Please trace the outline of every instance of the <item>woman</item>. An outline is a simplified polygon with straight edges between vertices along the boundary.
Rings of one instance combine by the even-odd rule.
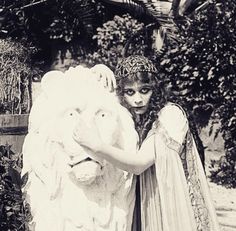
[[[209,193],[207,182],[204,173],[193,138],[189,129],[188,121],[185,113],[180,106],[166,101],[163,95],[162,90],[157,79],[158,74],[157,70],[151,61],[144,57],[140,56],[131,56],[122,60],[118,65],[115,72],[117,91],[121,104],[127,108],[131,113],[135,122],[136,129],[139,135],[139,147],[137,153],[126,153],[122,150],[115,147],[103,144],[95,128],[90,130],[86,128],[84,124],[80,124],[80,130],[74,132],[74,139],[81,145],[94,153],[97,157],[106,159],[118,167],[129,172],[140,175],[141,215],[141,226],[143,231],[215,231],[219,229],[216,219],[216,214]]]

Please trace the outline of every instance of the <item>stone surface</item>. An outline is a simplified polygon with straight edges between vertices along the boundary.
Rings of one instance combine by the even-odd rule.
[[[21,174],[28,172],[29,178],[24,190],[27,194],[28,202],[31,206],[35,231],[82,231],[86,230],[109,231],[130,231],[135,197],[135,177],[131,174],[125,172],[102,160],[95,158],[92,153],[78,145],[73,138],[73,133],[76,126],[86,124],[89,128],[93,121],[103,141],[103,142],[118,146],[129,152],[136,150],[137,136],[131,116],[119,103],[116,97],[101,86],[87,68],[69,69],[64,75],[60,72],[50,72],[44,76],[41,83],[42,91],[35,100],[29,118],[29,132],[24,143],[23,152],[24,167]],[[73,159],[73,167],[68,166]]]

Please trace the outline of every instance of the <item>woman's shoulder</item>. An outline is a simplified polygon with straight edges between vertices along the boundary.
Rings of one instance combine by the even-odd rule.
[[[187,118],[186,114],[183,108],[179,105],[175,103],[169,102],[160,110],[159,114],[159,118],[162,120],[165,119],[168,119],[168,121],[173,121],[173,118],[175,118],[175,120],[182,120],[182,119],[186,120]]]
[[[183,135],[186,134],[188,127],[188,122],[186,114],[182,107],[179,105],[174,103],[168,102],[160,111],[156,122],[158,126],[163,128],[169,136],[177,141],[183,140],[182,139]]]

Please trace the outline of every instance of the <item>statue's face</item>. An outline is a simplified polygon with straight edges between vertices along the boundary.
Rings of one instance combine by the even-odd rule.
[[[96,126],[101,138],[104,143],[121,147],[127,146],[128,147],[136,145],[136,134],[131,117],[124,108],[122,108],[116,96],[105,90],[91,74],[88,70],[81,69],[81,71],[75,71],[75,74],[70,71],[64,73],[58,72],[51,72],[47,73],[42,80],[42,94],[34,105],[30,117],[30,131],[37,131],[46,134],[54,143],[58,143],[62,149],[64,156],[70,160],[71,169],[75,176],[75,178],[84,182],[90,183],[98,176],[104,175],[104,166],[108,165],[105,161],[95,157],[74,140],[73,135],[75,129],[79,131],[78,124],[85,123],[89,130],[92,123]]]
[[[84,107],[69,109],[63,112],[60,119],[57,121],[58,126],[57,130],[60,135],[63,144],[65,149],[72,157],[81,155],[81,159],[88,157],[83,149],[73,138],[73,133],[76,128],[79,132],[78,122],[86,123],[86,127],[90,128],[92,123],[95,124],[101,138],[104,143],[112,145],[117,142],[119,125],[118,116],[114,109],[115,105],[111,105],[114,107],[106,107],[106,105],[101,105],[94,100],[89,102]]]
[[[57,132],[59,140],[63,145],[64,150],[70,157],[73,163],[72,170],[78,180],[88,183],[91,183],[96,177],[103,174],[104,166],[108,164],[103,160],[97,158],[82,147],[74,140],[73,135],[75,128],[79,131],[78,124],[86,124],[86,127],[90,128],[92,123],[95,125],[103,142],[110,145],[114,145],[119,143],[121,126],[119,118],[120,117],[118,107],[121,107],[118,100],[112,100],[110,93],[106,94],[99,94],[102,93],[93,91],[94,92],[87,94],[80,92],[80,97],[76,98],[74,96],[70,98],[70,94],[66,96],[70,99],[66,105],[66,108],[59,113],[55,128]]]

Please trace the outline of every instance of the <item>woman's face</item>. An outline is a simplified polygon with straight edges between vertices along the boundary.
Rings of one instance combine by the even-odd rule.
[[[136,82],[125,84],[124,89],[124,100],[128,106],[128,109],[135,113],[137,115],[141,115],[145,113],[147,111],[152,94],[153,93],[152,86],[151,84],[143,83],[139,81],[137,82]]]

